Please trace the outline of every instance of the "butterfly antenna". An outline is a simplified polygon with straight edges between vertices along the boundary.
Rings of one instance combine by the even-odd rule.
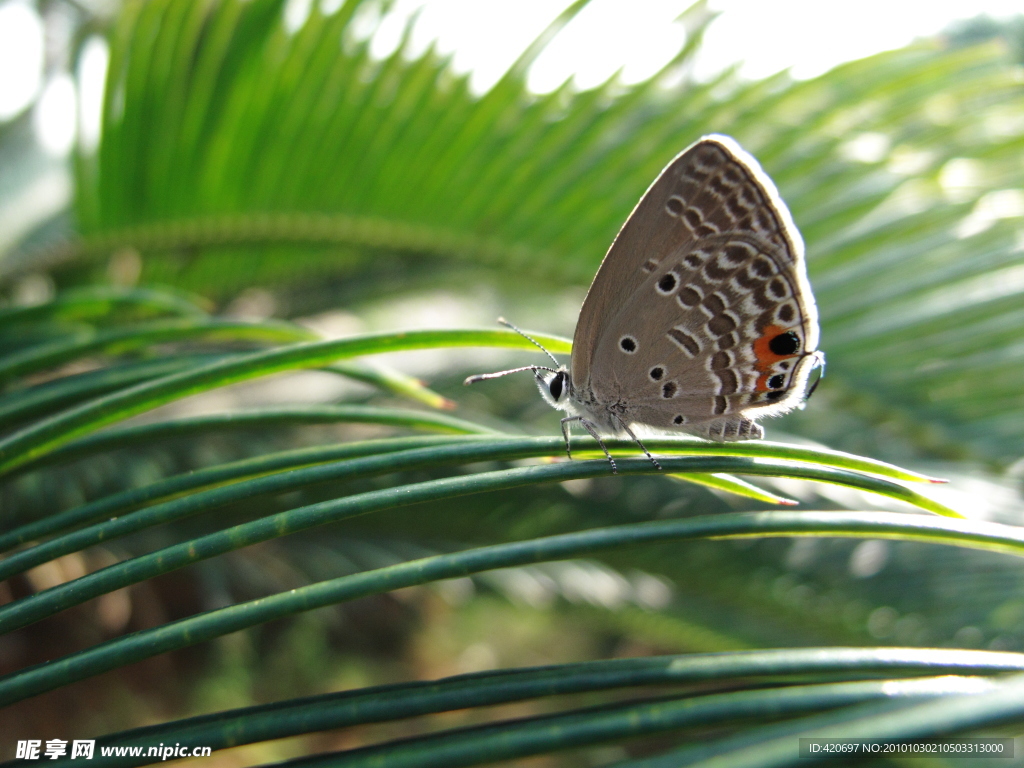
[[[468,377],[464,382],[465,386],[481,381],[500,377],[508,374],[526,371],[531,371],[539,378],[538,371],[544,371],[559,374],[558,368],[550,368],[543,366],[526,366],[492,373],[475,375]],[[514,325],[503,318],[498,318],[498,322],[510,328],[528,340],[544,352],[553,361],[556,366],[559,366],[559,361],[545,348],[541,344]]]
[[[556,366],[560,365],[559,361],[544,347],[538,342],[516,326],[500,316],[497,321],[521,335],[544,352],[552,360]]]
[[[463,385],[469,385],[481,381],[496,378],[510,374],[526,371],[531,371],[536,375],[537,371],[545,371],[555,373],[559,373],[556,369],[540,366],[526,366],[517,368],[491,373],[474,375],[466,378]]]

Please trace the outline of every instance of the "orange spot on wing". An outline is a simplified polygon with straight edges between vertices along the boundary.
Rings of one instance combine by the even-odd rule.
[[[755,384],[755,390],[761,392],[770,391],[767,382],[772,374],[771,366],[781,360],[799,356],[798,354],[788,355],[779,355],[770,349],[770,342],[778,335],[787,332],[785,328],[773,324],[766,327],[762,335],[754,341],[753,347],[756,361],[755,368],[762,373]]]

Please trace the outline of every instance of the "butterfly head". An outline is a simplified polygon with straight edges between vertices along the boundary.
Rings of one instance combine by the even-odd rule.
[[[538,387],[544,399],[556,409],[564,410],[569,398],[571,387],[569,371],[565,366],[561,366],[556,370],[537,368],[534,372]]]

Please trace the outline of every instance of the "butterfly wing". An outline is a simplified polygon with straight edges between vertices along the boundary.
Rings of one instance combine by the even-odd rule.
[[[572,384],[594,403],[624,407],[624,419],[668,429],[677,428],[712,436],[722,431],[711,423],[729,422],[723,432],[741,437],[759,436],[739,423],[753,417],[789,410],[800,402],[818,340],[817,315],[804,264],[802,241],[783,202],[757,162],[728,137],[708,136],[695,143],[673,160],[643,196],[610,248],[586,298],[575,333],[572,360]]]

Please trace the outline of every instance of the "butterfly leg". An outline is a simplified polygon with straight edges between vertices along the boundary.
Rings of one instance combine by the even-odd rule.
[[[563,434],[566,444],[567,456],[571,459],[570,445],[569,440],[569,424],[577,420],[591,436],[596,440],[608,459],[610,463],[613,474],[617,474],[617,467],[616,463],[607,449],[602,439],[599,435],[593,423],[579,416],[571,416],[562,418],[561,423]]]
[[[561,419],[561,428],[566,447],[567,456],[571,461],[570,435],[569,434],[569,424],[574,421],[581,421],[580,417],[576,416],[571,416]]]
[[[655,467],[659,471],[664,468],[660,464],[646,448],[640,440],[622,419],[617,416],[615,417],[621,427],[626,433],[640,448]]]

